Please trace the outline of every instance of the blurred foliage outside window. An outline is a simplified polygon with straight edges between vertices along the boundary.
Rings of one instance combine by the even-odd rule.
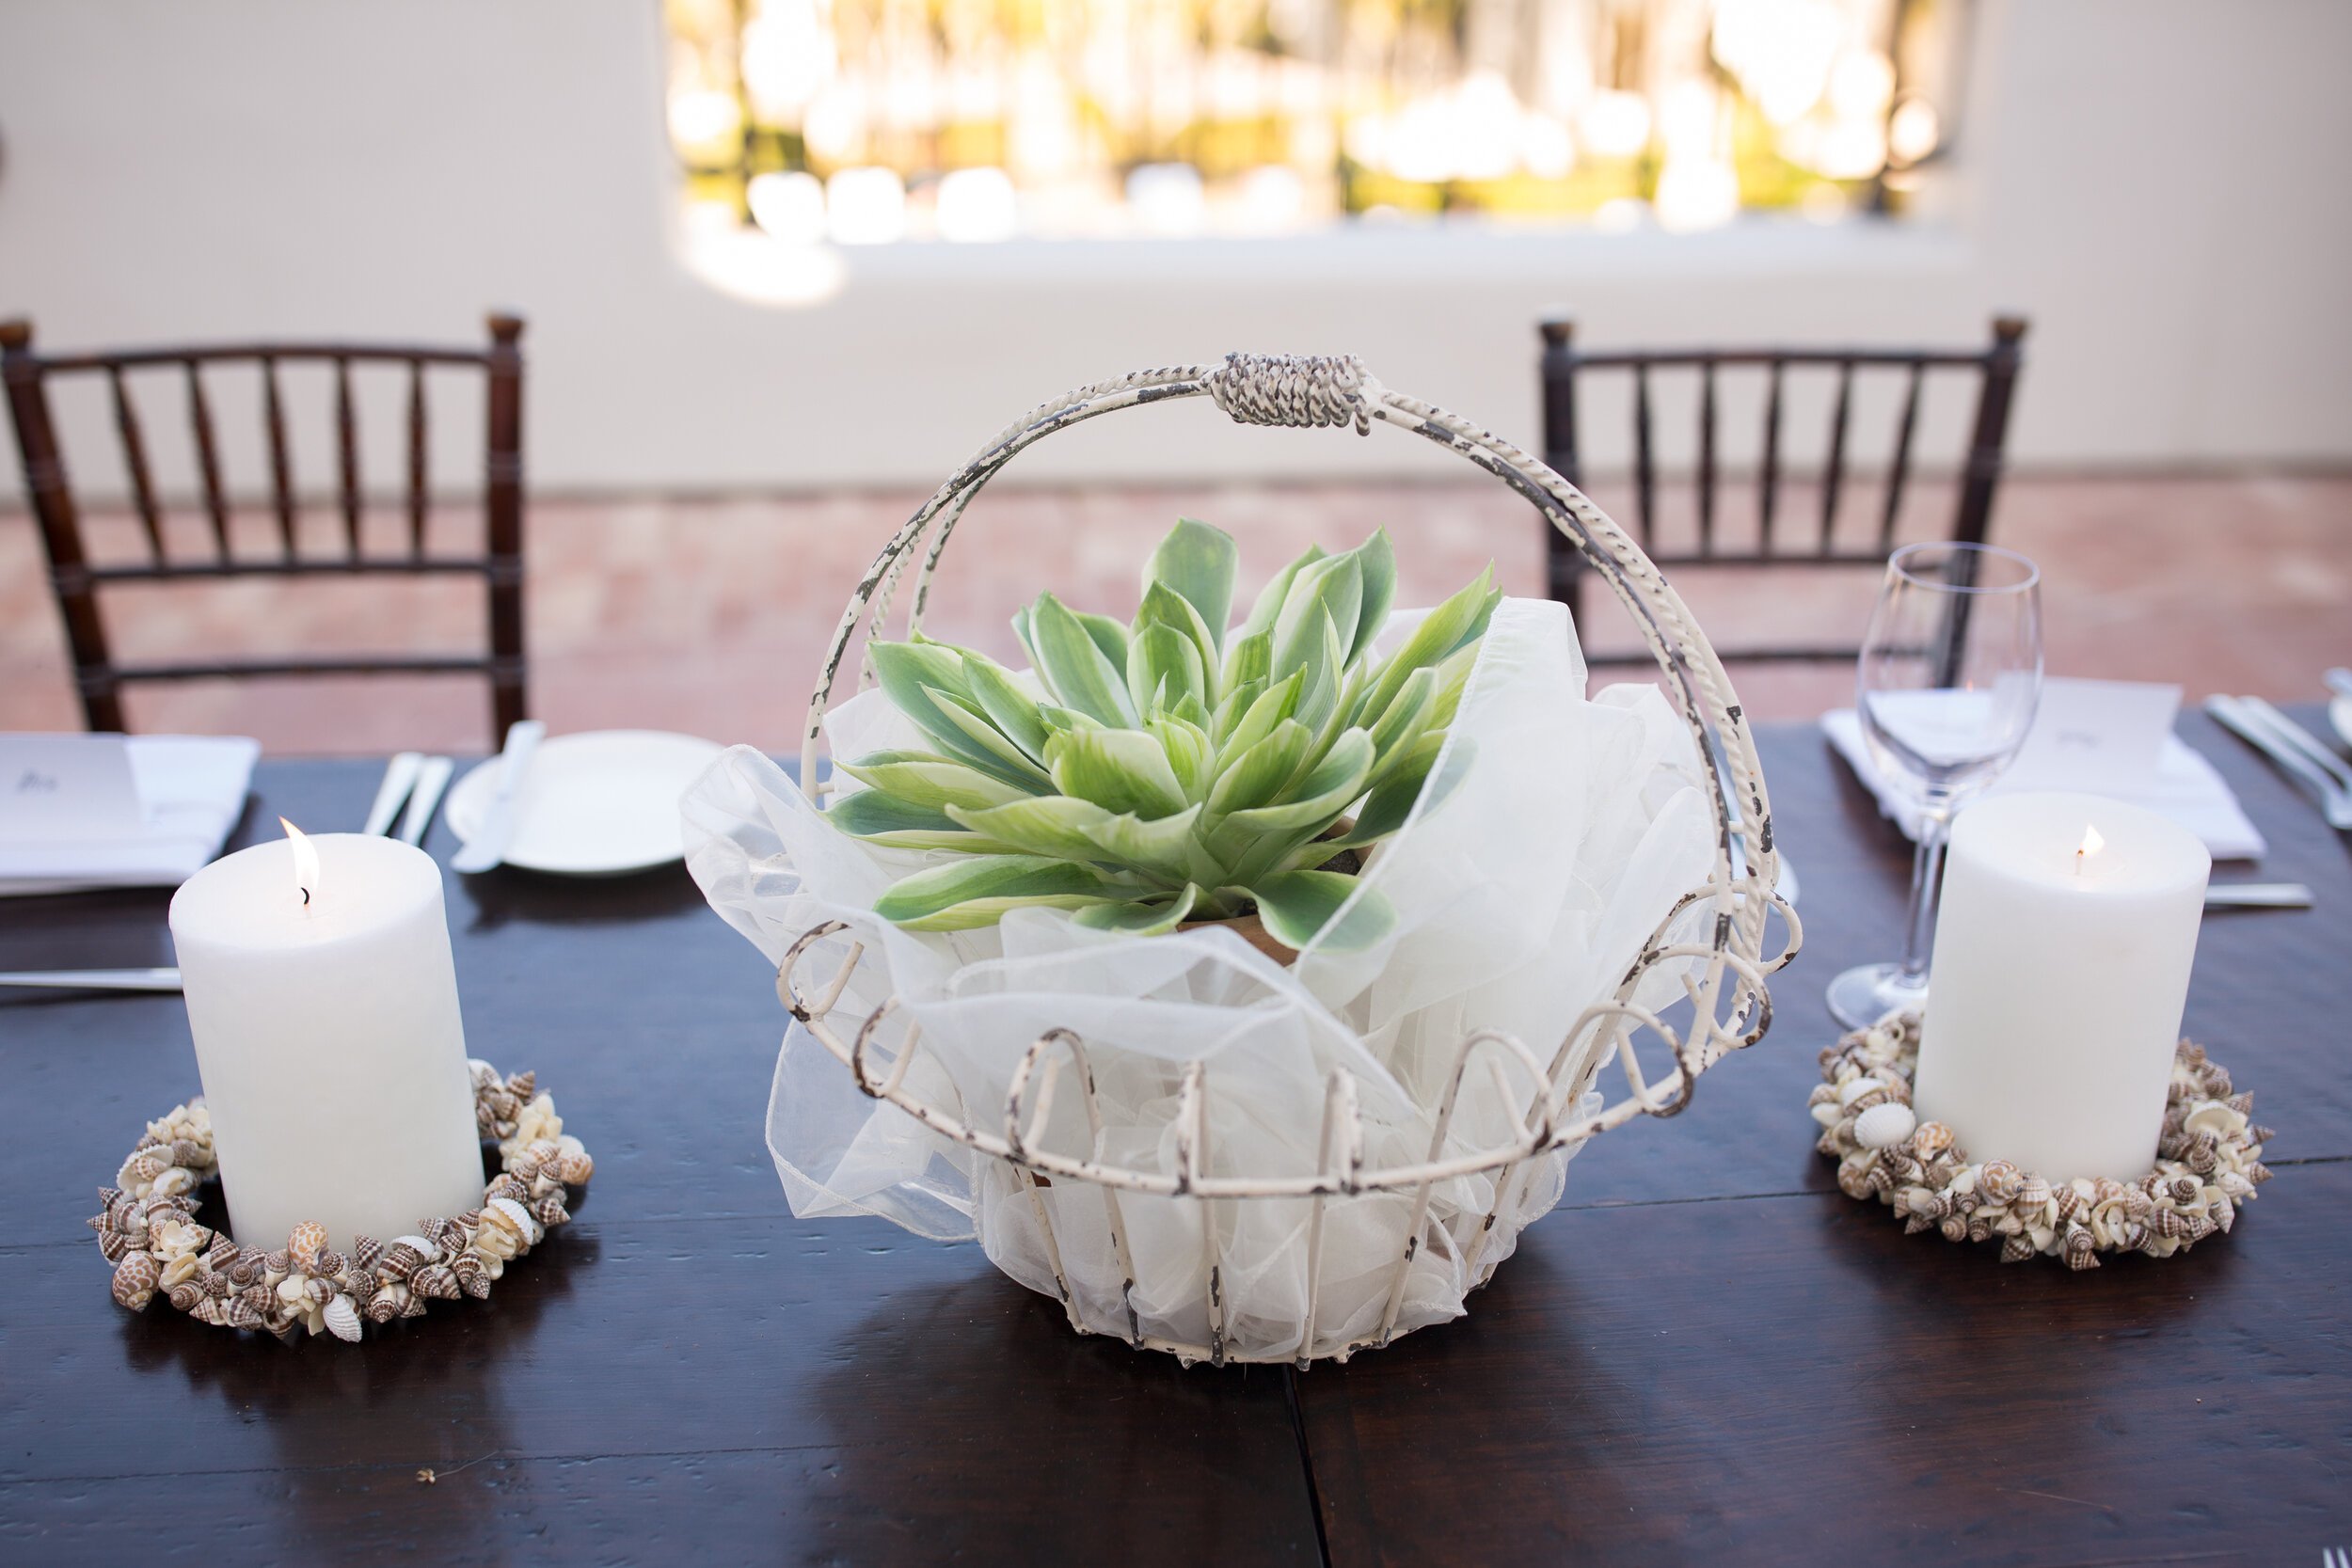
[[[1789,209],[1827,222],[1855,211],[1899,211],[1921,166],[1947,144],[1963,0],[670,0],[669,136],[683,167],[691,225],[709,233],[754,228],[788,242],[990,241],[1016,237],[1285,233],[1353,221],[1411,221],[1468,214],[1499,225],[1705,230],[1750,210]]]

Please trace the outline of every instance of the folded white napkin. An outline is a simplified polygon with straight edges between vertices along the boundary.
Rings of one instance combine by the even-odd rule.
[[[2087,791],[2141,806],[2169,817],[2197,835],[2216,859],[2257,859],[2265,851],[2265,840],[2245,814],[2233,792],[2211,764],[2174,735],[2166,735],[2153,772],[2130,789],[2084,785]],[[1916,838],[1921,817],[1919,807],[1899,786],[1880,776],[1872,762],[1854,710],[1841,707],[1823,714],[1820,724],[1828,739],[1878,800],[1883,813],[1909,837]],[[2074,787],[2043,769],[2042,776],[2015,786],[2006,780],[1992,784],[1985,797],[2026,788]]]
[[[260,742],[246,737],[136,736],[123,741],[143,819],[137,832],[103,837],[0,842],[0,896],[115,887],[176,887],[217,854],[243,810]]]

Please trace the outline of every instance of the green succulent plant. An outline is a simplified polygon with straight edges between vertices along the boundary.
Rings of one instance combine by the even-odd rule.
[[[1034,667],[1034,681],[967,649],[920,637],[868,647],[880,686],[934,749],[882,752],[839,766],[867,787],[835,798],[827,816],[842,831],[880,845],[955,853],[898,880],[876,904],[877,912],[910,929],[940,931],[985,927],[1017,907],[1066,908],[1082,926],[1145,934],[1255,911],[1277,941],[1300,948],[1324,929],[1354,889],[1352,875],[1327,867],[1395,832],[1407,819],[1437,758],[1499,594],[1491,566],[1433,611],[1390,657],[1372,665],[1367,651],[1391,610],[1396,562],[1384,531],[1343,555],[1311,548],[1273,578],[1237,629],[1229,627],[1237,560],[1231,536],[1185,518],[1159,545],[1144,571],[1142,603],[1130,624],[1073,610],[1047,592],[1013,618]],[[1377,897],[1363,899],[1329,942],[1357,946],[1387,930],[1393,914]]]

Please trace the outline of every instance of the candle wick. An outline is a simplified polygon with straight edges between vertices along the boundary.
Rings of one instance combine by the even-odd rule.
[[[307,909],[311,901],[311,891],[309,887],[305,886],[299,889],[303,907]]]

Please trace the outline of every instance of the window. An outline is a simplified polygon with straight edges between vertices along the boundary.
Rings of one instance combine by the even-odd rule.
[[[671,0],[670,127],[697,230],[757,229],[787,242],[990,241],[1016,237],[1285,233],[1340,223],[1473,217],[1496,224],[1712,227],[1751,209],[1791,209],[1825,220],[1857,210],[1899,211],[1920,166],[1944,146],[1961,0]]]

